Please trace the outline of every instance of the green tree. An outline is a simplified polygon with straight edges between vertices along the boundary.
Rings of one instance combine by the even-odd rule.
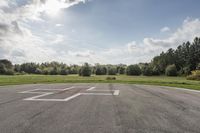
[[[81,67],[79,75],[84,76],[91,76],[91,71],[92,73],[91,68],[88,63],[86,63]]]
[[[107,74],[108,72],[108,75],[116,75],[117,73],[117,68],[113,66],[109,66],[107,72],[108,70]]]
[[[153,68],[149,65],[144,65],[141,69],[143,75],[146,76],[152,76],[153,74]]]
[[[138,76],[141,75],[141,70],[139,66],[137,65],[130,65],[128,66],[126,71],[127,75],[134,75]]]
[[[165,69],[165,74],[168,76],[177,76],[177,69],[174,63],[173,65],[171,65],[167,66],[166,71]]]
[[[8,60],[4,59],[2,60],[0,60],[0,74],[11,75],[13,75],[14,74],[12,62]]]
[[[153,73],[151,74],[156,75],[160,75],[161,71],[160,73],[160,70],[158,66],[154,66],[153,69]]]

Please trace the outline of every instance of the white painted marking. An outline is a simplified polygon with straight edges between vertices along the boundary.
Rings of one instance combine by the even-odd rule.
[[[38,98],[42,97],[53,94],[54,93],[43,93],[43,94],[35,96],[29,98],[23,99],[26,100],[36,100]]]
[[[62,89],[35,89],[21,92],[18,93],[44,93],[42,92],[34,92],[36,91],[47,91],[45,90],[54,91],[64,91],[73,89],[74,87],[73,86],[68,88]],[[47,92],[45,92],[45,93],[46,93]]]
[[[86,90],[89,91],[90,91],[96,88],[97,87],[90,87],[90,88]]]
[[[72,87],[66,88],[62,90],[64,91],[74,89],[73,85]]]
[[[73,99],[81,95],[86,95],[90,96],[91,95],[100,96],[104,96],[119,95],[119,90],[93,90],[97,87],[91,87],[85,91],[89,91],[93,93],[77,93],[71,96],[64,99],[44,99],[40,98],[42,97],[55,94],[56,92],[54,91],[56,91],[60,92],[70,90],[74,88],[75,87],[68,87],[70,88],[60,89],[36,89],[20,92],[18,93],[22,93],[39,94],[39,95],[31,97],[25,99],[23,100],[34,101],[60,101],[58,102],[62,101],[66,101],[65,102]],[[94,93],[96,92],[111,92],[109,93]],[[46,91],[53,91],[55,92],[44,92]]]
[[[119,94],[119,90],[115,90],[113,94],[113,95],[118,96]]]
[[[187,91],[200,93],[200,90],[195,90],[182,88],[174,87],[166,86],[162,86],[148,85],[134,85],[137,86],[141,86],[154,87],[152,86],[157,87],[159,87],[167,89],[172,89],[184,91]]]
[[[171,87],[164,87],[167,88],[174,89],[178,90],[187,91],[200,93],[200,91],[198,90],[194,90],[181,88]]]
[[[73,99],[81,95],[82,94],[78,93],[76,94],[64,99],[66,101],[72,100]]]
[[[109,93],[81,93],[81,95],[98,95],[96,96],[104,95],[104,96],[108,95],[109,96],[113,94]]]

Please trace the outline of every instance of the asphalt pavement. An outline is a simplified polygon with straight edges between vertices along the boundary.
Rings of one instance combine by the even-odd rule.
[[[0,87],[0,133],[200,133],[200,92],[166,87],[124,84],[35,84],[33,85],[27,85],[5,86]]]

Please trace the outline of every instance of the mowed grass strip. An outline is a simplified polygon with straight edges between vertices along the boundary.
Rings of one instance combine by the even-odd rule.
[[[119,83],[136,84],[155,85],[166,86],[177,87],[191,89],[200,90],[200,81],[196,81],[186,80],[186,78],[184,77],[175,77],[157,76],[153,76],[149,77],[145,76],[128,76],[124,75],[110,76],[111,77],[116,77],[116,80],[107,80],[108,75],[102,76],[96,76],[94,75],[90,77],[81,77],[77,75],[69,75],[65,76],[57,75],[24,75],[6,76],[2,75],[1,77],[0,75],[0,84],[1,86],[6,85],[11,85],[28,84],[47,83],[94,83]]]

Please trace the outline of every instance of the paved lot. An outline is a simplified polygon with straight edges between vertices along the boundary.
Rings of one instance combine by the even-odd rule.
[[[43,85],[37,84],[39,85],[25,85],[0,87],[0,133],[155,133],[159,132],[174,133],[200,133],[200,92],[175,89],[163,87],[132,85],[110,84],[59,84]]]

